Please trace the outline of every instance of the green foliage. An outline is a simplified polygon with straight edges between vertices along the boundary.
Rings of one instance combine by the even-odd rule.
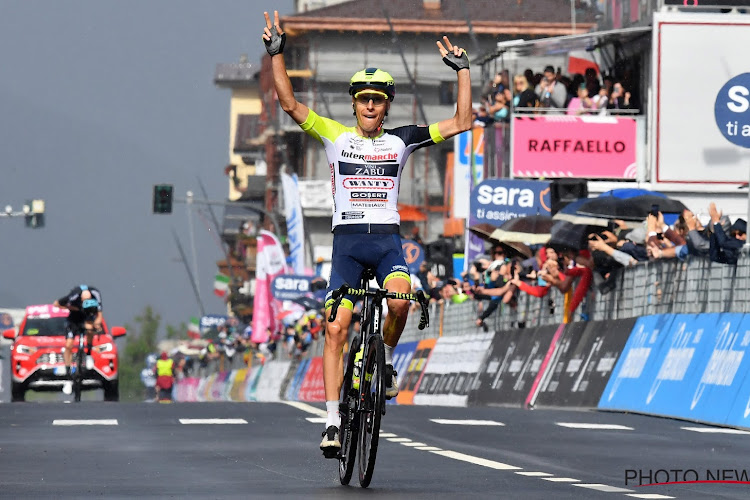
[[[144,387],[140,379],[140,372],[144,368],[147,355],[156,352],[158,343],[157,336],[161,321],[161,316],[153,310],[152,306],[146,306],[142,314],[133,319],[135,326],[126,324],[127,333],[125,346],[119,353],[119,380],[120,397],[122,401],[143,401],[145,393]],[[187,330],[184,323],[177,328],[166,324],[167,338],[180,338]]]

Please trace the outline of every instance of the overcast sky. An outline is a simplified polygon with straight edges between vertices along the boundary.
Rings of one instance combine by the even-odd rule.
[[[178,324],[199,311],[170,231],[176,228],[189,253],[188,225],[185,205],[176,204],[172,215],[151,215],[151,196],[153,183],[174,183],[176,196],[183,197],[188,189],[200,193],[196,177],[202,178],[211,199],[225,199],[229,188],[222,169],[228,161],[229,92],[213,86],[214,67],[218,62],[235,62],[243,52],[257,68],[262,51],[263,10],[277,8],[282,15],[292,12],[292,0],[260,1],[108,0],[0,0],[0,208],[8,204],[19,210],[26,199],[46,199],[47,217],[45,229],[26,229],[22,219],[0,219],[0,307],[23,307],[29,304],[50,303],[81,282],[100,288],[109,325],[129,322],[149,304],[170,324]],[[200,217],[194,217],[201,292],[208,313],[223,313],[223,303],[212,294],[217,260],[223,257],[216,240]]]

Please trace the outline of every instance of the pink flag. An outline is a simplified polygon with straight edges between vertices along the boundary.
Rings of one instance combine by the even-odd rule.
[[[290,272],[287,268],[284,251],[279,241],[273,233],[262,229],[258,234],[257,243],[256,272],[256,282],[253,309],[252,333],[251,341],[257,343],[269,342],[269,327],[271,333],[277,332],[279,328],[277,317],[281,303],[272,297],[270,287],[273,280],[276,276]]]

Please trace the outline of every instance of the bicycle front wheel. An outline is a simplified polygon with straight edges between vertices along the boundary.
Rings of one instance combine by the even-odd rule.
[[[76,371],[73,382],[74,398],[75,402],[80,402],[81,400],[82,389],[83,379],[83,371],[85,367],[85,349],[79,345],[78,351],[76,355]]]
[[[361,379],[363,398],[361,402],[359,433],[359,482],[362,487],[368,487],[371,481],[376,459],[378,445],[381,420],[385,403],[385,363],[384,346],[382,336],[378,334],[370,337],[368,341],[367,357],[364,361],[364,368]]]
[[[341,425],[340,429],[341,449],[339,460],[339,477],[342,485],[348,485],[351,479],[356,459],[358,423],[357,414],[357,403],[359,391],[353,387],[353,382],[355,358],[360,346],[360,339],[356,335],[350,346],[344,378],[340,407]]]

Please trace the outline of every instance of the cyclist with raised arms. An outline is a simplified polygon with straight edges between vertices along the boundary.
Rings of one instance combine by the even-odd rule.
[[[408,156],[418,148],[434,145],[469,129],[471,125],[471,88],[468,56],[462,48],[452,45],[447,37],[436,43],[444,62],[457,72],[458,87],[456,112],[452,118],[425,126],[410,125],[388,129],[382,127],[395,96],[395,84],[390,74],[378,68],[367,68],[354,74],[349,87],[356,125],[348,127],[331,119],[322,117],[296,99],[286,69],[283,53],[286,37],[279,23],[278,12],[274,12],[273,24],[266,11],[265,16],[266,25],[262,37],[272,61],[273,80],[281,107],[307,133],[324,145],[330,167],[334,210],[332,223],[333,241],[332,268],[326,300],[327,318],[330,313],[332,291],[344,284],[357,286],[366,267],[374,269],[378,284],[391,292],[411,293],[410,275],[403,255],[399,233],[400,219],[397,206],[400,177]],[[343,377],[343,348],[352,314],[354,297],[345,295],[334,321],[326,325],[323,365],[327,413],[326,426],[320,446],[327,456],[336,457],[335,451],[341,447],[339,436],[340,419],[339,400]],[[386,362],[387,398],[398,394],[397,374],[393,369],[392,353],[405,326],[409,305],[407,300],[388,300],[388,311],[383,328]]]
[[[67,335],[65,349],[63,353],[63,358],[66,368],[67,376],[71,376],[72,351],[75,333],[86,330],[88,355],[90,353],[94,332],[102,332],[102,305],[101,294],[98,289],[83,284],[72,289],[68,294],[54,302],[54,306],[69,309],[69,314],[67,320]]]

